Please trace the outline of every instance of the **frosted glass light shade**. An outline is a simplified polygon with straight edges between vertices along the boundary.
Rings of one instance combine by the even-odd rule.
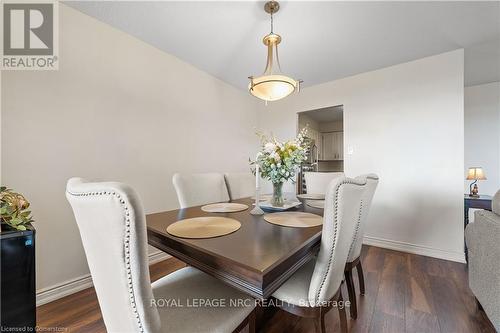
[[[486,178],[483,169],[480,167],[472,167],[468,169],[467,180],[486,180]]]
[[[249,89],[250,93],[256,97],[266,101],[276,101],[288,96],[298,87],[298,82],[295,80],[286,76],[273,74],[274,75],[265,75],[258,77],[252,78],[249,85]]]

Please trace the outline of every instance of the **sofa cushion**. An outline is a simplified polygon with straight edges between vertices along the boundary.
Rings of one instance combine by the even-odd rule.
[[[500,215],[500,190],[498,190],[494,196],[492,200],[492,210],[495,214]]]

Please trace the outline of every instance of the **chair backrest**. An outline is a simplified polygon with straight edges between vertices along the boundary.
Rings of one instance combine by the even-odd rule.
[[[144,213],[140,200],[132,188],[120,183],[109,182],[99,183],[87,182],[79,178],[73,178],[68,181],[66,189],[66,196],[73,210],[80,234],[105,324],[108,332],[159,332],[161,326],[157,309],[149,305],[153,297],[148,266],[147,249],[147,238]]]
[[[229,201],[229,197],[226,184],[223,175],[218,173],[206,173],[183,175],[176,173],[173,177],[173,184],[176,191],[179,203],[181,208],[191,207],[206,204]]]
[[[307,193],[312,194],[326,194],[327,189],[329,185],[332,180],[344,176],[344,172],[305,172],[304,175]]]
[[[255,176],[248,172],[246,173],[225,173],[224,176],[227,187],[229,194],[230,200],[234,200],[253,196],[255,193]]]
[[[347,262],[352,262],[360,256],[362,245],[364,235],[368,217],[369,212],[372,202],[373,197],[379,181],[378,175],[374,174],[367,174],[356,177],[356,178],[366,182],[367,186],[366,190],[363,195],[361,204],[360,217],[356,226],[351,247],[349,251]]]
[[[363,194],[366,189],[366,182],[361,179],[353,179],[345,177],[335,179],[329,184],[325,199],[325,205],[320,250],[316,262],[309,288],[308,295],[309,302],[311,306],[318,306],[331,300],[340,286],[344,273],[344,269],[355,228],[359,217],[359,213]]]

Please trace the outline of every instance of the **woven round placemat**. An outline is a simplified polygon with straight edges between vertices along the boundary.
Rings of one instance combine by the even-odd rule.
[[[167,232],[172,235],[178,237],[183,238],[198,239],[218,237],[232,233],[236,231],[241,227],[241,223],[235,219],[222,217],[198,217],[178,221],[172,224],[167,227]]]
[[[307,200],[306,203],[309,206],[315,208],[324,209],[325,203],[325,201],[323,200]]]
[[[206,212],[218,213],[222,213],[237,212],[246,210],[248,207],[247,205],[238,203],[214,203],[216,204],[211,204],[202,206],[201,209]]]
[[[289,227],[299,227],[297,228],[312,227],[322,225],[324,219],[320,216],[315,214],[302,212],[278,212],[280,213],[265,214],[264,219],[268,222],[277,225]]]

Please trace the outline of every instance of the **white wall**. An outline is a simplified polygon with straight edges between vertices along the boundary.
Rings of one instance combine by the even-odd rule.
[[[319,123],[308,116],[305,114],[303,113],[299,115],[298,120],[298,126],[299,130],[307,126],[308,126],[309,129],[318,132],[319,130]]]
[[[60,11],[60,62],[58,71],[7,71],[2,74],[2,182],[22,193],[31,201],[37,229],[37,289],[45,289],[86,275],[88,270],[78,231],[64,193],[67,179],[75,175],[95,180],[114,180],[127,182],[140,193],[147,213],[177,208],[178,202],[170,180],[174,172],[237,171],[248,170],[248,157],[255,155],[257,140],[255,133],[257,100],[205,73],[128,35],[61,4]]]
[[[2,104],[3,106],[2,99],[2,72],[4,72],[0,70],[0,185],[3,185],[2,172],[2,165],[1,161],[2,151],[2,136],[3,138],[2,129]]]
[[[465,89],[465,160],[464,180],[468,167],[477,166],[482,167],[488,180],[478,181],[479,190],[480,194],[484,194],[493,195],[496,191],[500,189],[500,82],[491,83],[467,87]],[[471,181],[465,181],[464,186],[464,193],[468,193]]]
[[[377,245],[459,261],[463,260],[463,218],[464,122],[463,118],[464,78],[464,62],[463,49],[442,54],[303,89],[301,93],[279,102],[273,103],[260,115],[260,127],[272,131],[278,136],[285,138],[295,135],[297,112],[339,105],[344,105],[344,117],[345,171],[349,176],[375,171],[381,178],[371,211],[366,240]],[[354,150],[352,156],[347,153],[350,147]]]

